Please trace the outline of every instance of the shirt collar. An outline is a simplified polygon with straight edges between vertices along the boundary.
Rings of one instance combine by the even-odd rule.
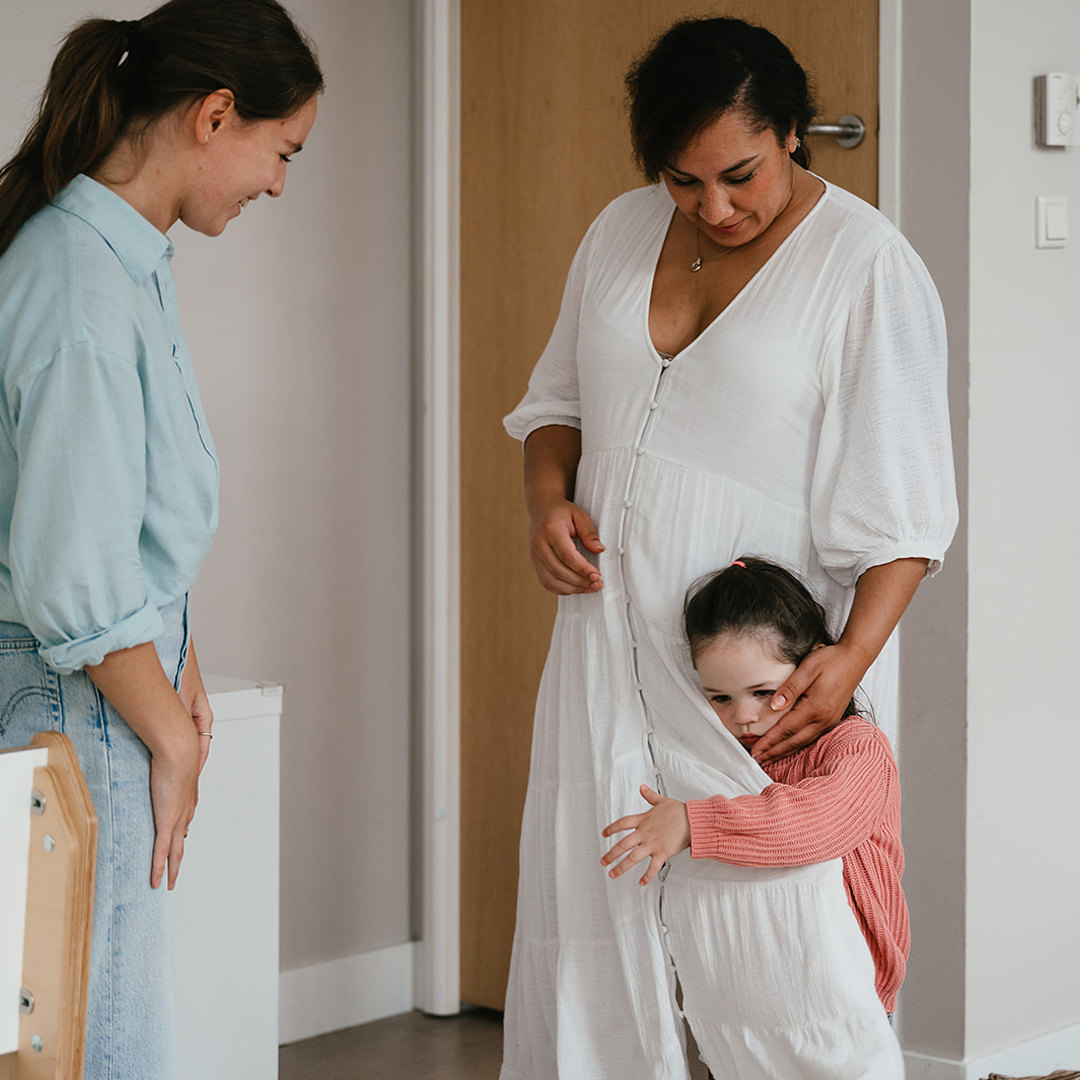
[[[51,201],[56,207],[76,215],[102,236],[136,284],[141,284],[149,278],[163,258],[172,258],[173,246],[170,240],[118,195],[84,174],[79,174]]]

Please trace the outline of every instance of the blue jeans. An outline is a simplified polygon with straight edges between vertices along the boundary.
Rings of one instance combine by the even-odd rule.
[[[98,842],[85,1071],[86,1080],[172,1080],[175,1074],[171,980],[165,886],[153,891],[149,883],[155,832],[149,786],[150,757],[147,748],[99,692],[84,671],[62,676],[40,659],[35,639],[25,626],[0,621],[0,748],[23,746],[42,730],[63,731],[73,742],[98,816]],[[187,603],[183,597],[161,611],[166,629],[155,645],[165,670],[178,689],[187,651]]]

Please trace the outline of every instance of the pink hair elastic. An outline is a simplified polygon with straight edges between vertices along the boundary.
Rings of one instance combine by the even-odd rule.
[[[745,563],[740,560],[734,560],[731,564],[731,566],[738,566],[745,569],[746,567]]]

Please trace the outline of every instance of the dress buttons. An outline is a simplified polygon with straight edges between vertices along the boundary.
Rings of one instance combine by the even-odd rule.
[[[649,410],[652,411],[658,407],[658,403],[655,399],[649,402]]]
[[[625,555],[625,548],[621,546],[617,549],[618,551],[618,555],[621,556]]]
[[[663,368],[667,368],[672,362],[670,357],[664,357],[661,362]]]
[[[632,508],[632,502],[630,499],[626,499],[623,504],[624,508],[628,509]]]
[[[635,450],[636,455],[640,456],[645,452],[644,447],[638,445]]]

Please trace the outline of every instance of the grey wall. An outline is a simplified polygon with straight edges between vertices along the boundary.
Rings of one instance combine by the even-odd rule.
[[[285,682],[282,746],[282,967],[287,971],[409,940],[410,495],[412,326],[412,5],[396,0],[292,0],[288,6],[317,41],[328,84],[310,140],[289,170],[284,198],[258,200],[216,240],[199,237],[178,224],[172,231],[181,314],[222,465],[221,528],[193,595],[195,639],[204,671]],[[104,9],[115,18],[137,17],[154,5],[129,0],[0,4],[0,153],[9,154],[27,124],[60,37],[79,19]]]
[[[901,634],[901,757],[906,868],[904,883],[912,921],[912,950],[901,1000],[901,1029],[905,1048],[957,1061],[964,1053],[966,867],[965,862],[967,705],[967,548],[968,309],[968,223],[970,91],[970,5],[968,0],[906,0],[903,4],[901,135],[900,226],[929,266],[945,308],[950,350],[950,401],[961,521],[940,576],[923,584],[904,619]]]
[[[285,682],[282,740],[282,970],[288,971],[409,940],[410,497],[412,329],[412,5],[393,0],[292,0],[289,8],[317,42],[327,82],[313,134],[293,165],[281,200],[259,199],[217,240],[174,228],[182,324],[199,367],[200,385],[222,464],[221,527],[195,592],[195,622],[204,670]]]

